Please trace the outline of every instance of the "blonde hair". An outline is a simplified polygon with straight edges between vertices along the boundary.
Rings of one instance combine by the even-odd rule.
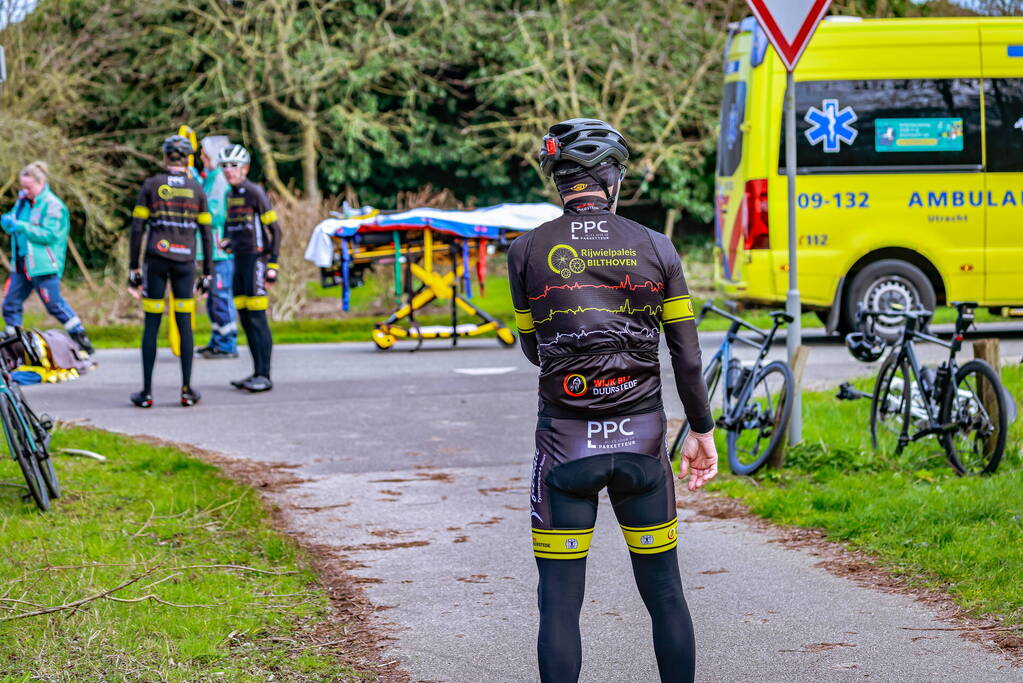
[[[20,176],[28,176],[45,185],[48,181],[48,164],[43,161],[34,161],[29,164],[20,172]]]

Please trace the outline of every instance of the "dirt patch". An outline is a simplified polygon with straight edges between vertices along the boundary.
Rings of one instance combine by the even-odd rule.
[[[804,644],[802,649],[796,650],[779,650],[779,652],[813,653],[817,653],[831,650],[842,647],[843,648],[857,647],[855,644],[842,642],[836,643],[818,643]]]
[[[284,510],[272,501],[265,500],[274,527],[285,532],[298,543],[330,600],[331,614],[327,620],[306,632],[294,636],[298,643],[296,654],[313,649],[331,654],[344,664],[358,670],[369,679],[387,683],[409,683],[409,674],[399,669],[397,660],[384,660],[384,650],[394,638],[391,631],[375,616],[377,609],[365,596],[362,585],[375,580],[353,576],[350,572],[367,566],[343,554],[343,548],[314,543],[303,533],[290,530],[282,515]],[[146,436],[133,436],[150,445],[175,447],[217,467],[227,476],[268,494],[281,492],[308,480],[295,476],[293,471],[297,466],[284,463],[260,462],[234,458],[194,446]],[[284,509],[304,509],[286,505]],[[427,542],[413,542],[424,546]],[[367,546],[355,546],[357,550]]]
[[[369,543],[357,545],[340,546],[340,550],[352,552],[372,550],[377,551],[383,551],[406,548],[421,547],[431,544],[427,541],[407,541],[409,542],[379,543]]]
[[[899,576],[889,571],[883,560],[838,542],[828,540],[823,530],[777,525],[754,514],[740,500],[704,493],[680,492],[678,508],[696,511],[693,521],[739,520],[772,537],[769,542],[781,544],[785,548],[801,551],[822,558],[814,566],[852,581],[861,587],[906,595],[928,606],[938,619],[951,626],[922,629],[903,627],[903,630],[928,632],[955,631],[966,639],[979,644],[1004,656],[1016,667],[1023,667],[1023,628],[1010,626],[994,619],[982,619],[971,616],[948,595],[939,591],[923,588],[913,584],[910,577]],[[804,649],[791,652],[809,652]]]
[[[438,481],[446,483],[454,483],[454,477],[450,473],[440,472],[419,471],[415,473],[415,478],[399,478],[371,480],[367,483],[411,483],[425,481]]]

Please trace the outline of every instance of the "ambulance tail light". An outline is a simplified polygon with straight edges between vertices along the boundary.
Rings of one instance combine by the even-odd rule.
[[[770,244],[768,214],[768,183],[766,179],[755,179],[747,181],[745,188],[745,198],[747,214],[745,241],[745,249],[770,249]]]

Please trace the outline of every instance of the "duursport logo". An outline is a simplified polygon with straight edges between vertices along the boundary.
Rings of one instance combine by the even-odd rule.
[[[157,250],[161,252],[165,252],[169,251],[170,247],[170,242],[165,239],[158,241],[156,245]]]
[[[579,397],[585,394],[587,387],[587,382],[584,376],[580,374],[567,375],[563,383],[563,387],[566,394],[573,397]]]
[[[669,529],[667,533],[667,537],[669,541],[675,540],[677,533],[676,528],[673,527]]]
[[[586,265],[583,259],[579,258],[578,252],[572,246],[561,244],[557,244],[549,252],[547,262],[552,271],[558,274],[564,279],[568,279],[574,274],[578,275],[585,271]]]

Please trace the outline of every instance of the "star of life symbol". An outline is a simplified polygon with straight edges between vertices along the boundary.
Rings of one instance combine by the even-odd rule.
[[[839,103],[837,99],[825,99],[822,103],[823,110],[812,106],[803,118],[813,126],[804,133],[811,145],[815,145],[823,141],[823,150],[827,153],[836,153],[840,151],[842,141],[851,146],[858,134],[858,130],[850,125],[858,120],[854,111],[849,105],[839,110]]]
[[[643,535],[640,540],[641,545],[649,545],[653,544],[654,540],[653,535]]]

